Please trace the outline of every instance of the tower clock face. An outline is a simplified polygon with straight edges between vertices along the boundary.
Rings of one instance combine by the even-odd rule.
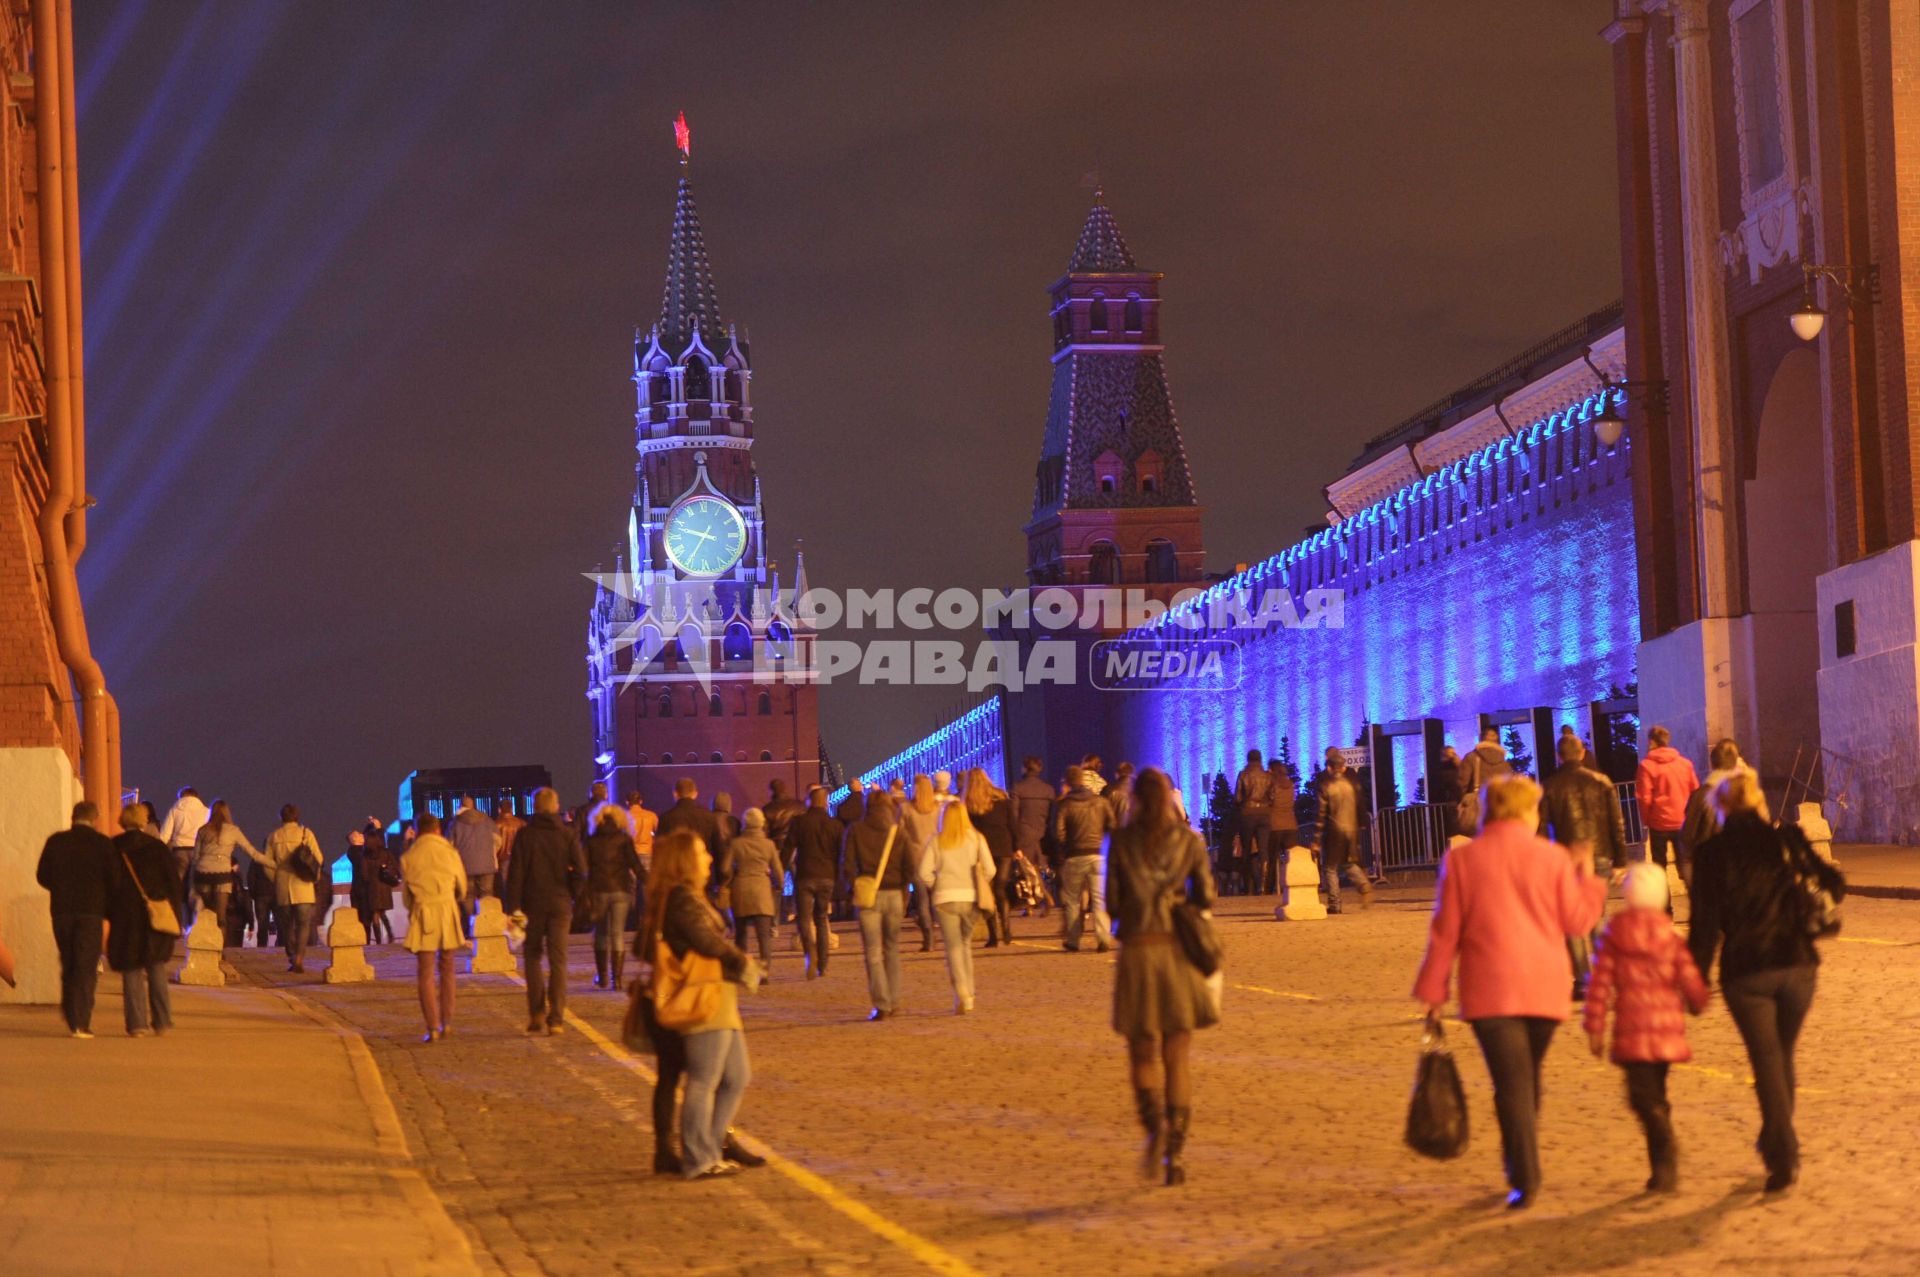
[[[677,505],[667,515],[663,532],[665,551],[672,564],[685,575],[700,577],[713,577],[725,573],[739,561],[746,547],[746,526],[740,511],[728,501],[714,496],[692,496]]]

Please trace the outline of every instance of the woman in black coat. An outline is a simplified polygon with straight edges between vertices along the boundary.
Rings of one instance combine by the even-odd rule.
[[[995,865],[993,884],[994,907],[986,917],[989,948],[1012,943],[1008,892],[1011,879],[1016,835],[1012,802],[1009,795],[995,786],[984,769],[975,768],[966,773],[964,794],[969,815],[976,829],[986,841]]]
[[[153,818],[146,803],[134,803],[123,809],[120,820],[123,832],[114,839],[115,854],[110,867],[107,894],[108,943],[107,956],[110,968],[122,975],[125,1023],[128,1034],[137,1038],[165,1032],[173,1026],[166,965],[172,958],[177,935],[153,929],[148,900],[164,900],[171,904],[176,925],[184,913],[183,891],[172,856],[165,844],[144,831]]]
[[[1800,1159],[1793,1119],[1795,1089],[1794,1048],[1813,999],[1819,957],[1814,942],[1820,923],[1802,882],[1811,880],[1837,904],[1846,889],[1840,872],[1814,852],[1796,826],[1773,827],[1756,777],[1740,771],[1721,783],[1713,798],[1723,820],[1720,832],[1695,849],[1688,944],[1701,974],[1710,978],[1715,951],[1719,949],[1721,991],[1748,1051],[1762,1118],[1759,1150],[1767,1169],[1766,1192],[1779,1193],[1794,1184]]]

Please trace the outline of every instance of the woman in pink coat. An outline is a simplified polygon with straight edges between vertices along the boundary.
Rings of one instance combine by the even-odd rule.
[[[1590,856],[1576,855],[1538,835],[1540,788],[1524,775],[1490,781],[1481,792],[1482,821],[1478,838],[1449,851],[1442,865],[1427,951],[1413,993],[1435,1019],[1448,997],[1449,973],[1458,957],[1460,1015],[1471,1024],[1492,1078],[1512,1210],[1530,1206],[1541,1182],[1536,1132],[1541,1064],[1556,1027],[1570,1015],[1571,965],[1565,940],[1590,933],[1604,908],[1607,880],[1593,876]]]

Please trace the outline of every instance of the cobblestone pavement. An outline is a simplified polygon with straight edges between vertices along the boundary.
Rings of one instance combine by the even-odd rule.
[[[1589,1056],[1576,1029],[1562,1029],[1547,1060],[1543,1153],[1548,1186],[1533,1212],[1505,1214],[1489,1083],[1464,1027],[1455,1035],[1472,1107],[1472,1149],[1450,1164],[1415,1158],[1398,1139],[1418,1045],[1418,1013],[1407,997],[1430,906],[1417,892],[1390,891],[1375,908],[1314,924],[1273,923],[1267,902],[1227,900],[1219,913],[1230,957],[1227,1021],[1195,1041],[1196,1101],[1188,1186],[1174,1191],[1140,1185],[1132,1170],[1137,1138],[1120,1042],[1109,1032],[1110,960],[1061,952],[1042,919],[1018,920],[1019,946],[977,953],[978,1014],[952,1016],[941,954],[908,954],[906,1016],[869,1025],[857,937],[847,932],[826,979],[808,983],[783,947],[770,989],[746,1003],[755,1078],[738,1122],[802,1170],[760,1169],[727,1182],[687,1185],[651,1176],[646,1078],[585,1032],[526,1039],[522,989],[500,976],[466,981],[455,1037],[420,1046],[407,954],[380,949],[378,985],[298,988],[365,1032],[433,1186],[482,1258],[509,1272],[1007,1273],[1689,1272],[1908,1273],[1920,1266],[1920,1215],[1911,1206],[1920,1100],[1919,907],[1903,901],[1850,900],[1845,940],[1831,943],[1800,1054],[1803,1183],[1781,1201],[1761,1200],[1755,1104],[1734,1026],[1717,1002],[1692,1028],[1696,1063],[1677,1069],[1671,1086],[1682,1150],[1683,1192],[1668,1198],[1643,1197],[1644,1150],[1616,1069]],[[615,1036],[623,999],[587,988],[591,956],[576,937],[572,1009],[585,1025]],[[242,970],[283,981],[266,962],[245,955]]]

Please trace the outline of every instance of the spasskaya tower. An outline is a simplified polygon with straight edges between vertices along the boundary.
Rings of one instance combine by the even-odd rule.
[[[636,489],[627,520],[626,544],[611,573],[599,573],[588,633],[588,695],[594,713],[595,773],[618,795],[637,789],[656,810],[668,802],[675,779],[691,776],[704,799],[724,790],[739,810],[765,802],[770,780],[783,779],[798,797],[821,776],[812,632],[802,622],[797,601],[806,589],[804,562],[797,545],[786,581],[768,553],[765,506],[752,452],[755,434],[750,346],[744,334],[722,317],[689,176],[690,140],[683,115],[675,124],[681,164],[660,318],[635,338],[632,379],[636,389]]]

